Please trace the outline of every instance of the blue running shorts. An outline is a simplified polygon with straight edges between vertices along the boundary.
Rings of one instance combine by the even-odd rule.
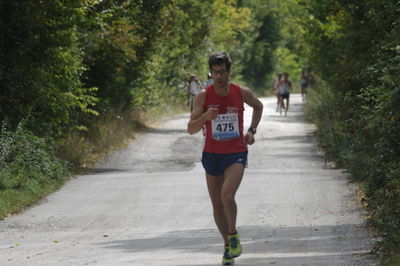
[[[281,93],[280,96],[284,99],[289,99],[289,93]]]
[[[247,159],[248,151],[243,152],[224,154],[219,154],[213,153],[203,152],[202,157],[202,163],[205,170],[207,174],[214,176],[219,176],[224,174],[225,169],[233,164],[238,163],[242,163],[247,168]]]

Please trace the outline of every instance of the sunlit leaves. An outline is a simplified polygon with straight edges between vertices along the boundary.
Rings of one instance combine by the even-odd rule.
[[[211,23],[210,40],[213,42],[214,50],[221,50],[231,52],[238,48],[239,40],[240,40],[239,35],[246,31],[251,26],[250,22],[251,18],[251,10],[245,7],[241,8],[236,6],[236,1],[231,1],[217,0],[213,2],[211,7],[213,11]]]

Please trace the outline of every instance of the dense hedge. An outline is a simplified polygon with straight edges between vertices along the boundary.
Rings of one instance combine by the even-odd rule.
[[[305,32],[304,37],[310,48],[309,58],[321,80],[312,95],[310,103],[310,111],[318,126],[318,135],[320,143],[325,149],[329,158],[335,160],[340,167],[344,167],[357,180],[362,181],[373,216],[372,222],[376,225],[383,239],[382,244],[388,253],[400,253],[400,179],[400,74],[400,2],[387,0],[379,1],[339,1],[335,0],[325,1],[310,0],[305,2],[308,14],[303,23]]]
[[[56,153],[46,141],[46,139],[37,137],[29,131],[25,130],[22,124],[18,125],[16,130],[10,131],[4,122],[1,127],[0,140],[0,218],[12,212],[18,211],[23,207],[35,202],[44,195],[53,190],[63,183],[64,178],[67,174],[67,164],[57,157]]]

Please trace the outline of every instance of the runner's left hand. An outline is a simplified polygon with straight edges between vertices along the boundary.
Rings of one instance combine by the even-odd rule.
[[[245,144],[252,145],[255,141],[254,135],[249,132],[248,131],[245,135],[244,140],[245,138]]]

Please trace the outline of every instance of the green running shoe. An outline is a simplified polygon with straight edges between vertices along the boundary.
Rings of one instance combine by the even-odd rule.
[[[240,243],[239,236],[239,235],[237,232],[236,234],[230,235],[228,235],[229,245],[230,243],[230,254],[231,254],[233,258],[240,256],[242,252],[242,247]]]
[[[224,252],[222,260],[222,265],[233,265],[234,263],[234,259],[231,255],[229,250],[229,246],[224,246]]]

